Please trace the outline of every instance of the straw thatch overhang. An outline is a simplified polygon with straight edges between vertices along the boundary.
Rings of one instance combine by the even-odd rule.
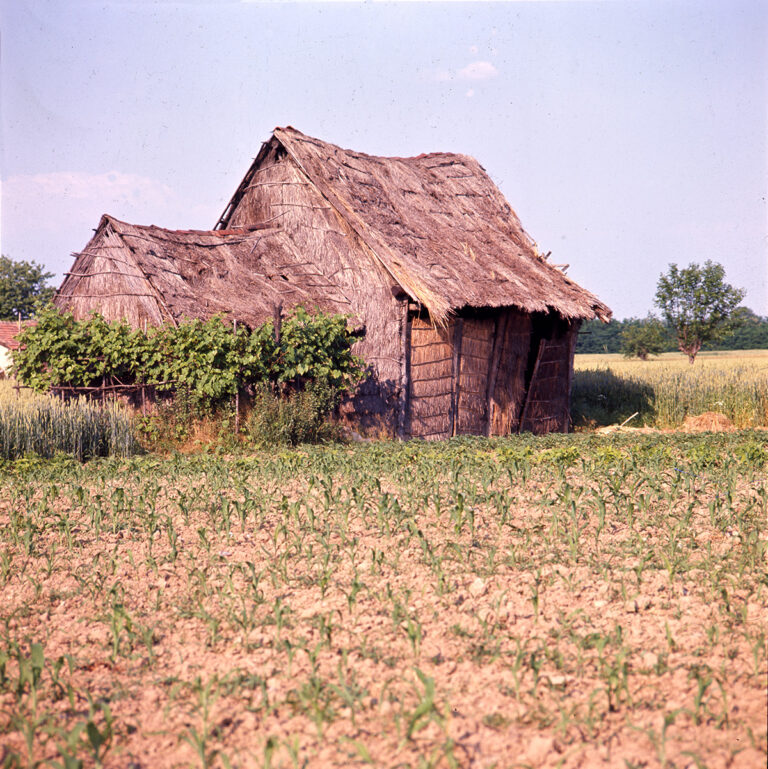
[[[214,231],[170,230],[154,226],[131,225],[104,214],[92,240],[77,257],[73,270],[67,275],[56,296],[56,304],[80,317],[97,308],[108,320],[124,319],[136,327],[142,324],[178,323],[182,318],[207,318],[217,314],[255,326],[274,316],[276,308],[303,305],[332,313],[350,313],[350,303],[341,290],[318,271],[309,256],[300,253],[284,232],[274,228],[246,228]]]
[[[274,158],[286,152],[304,179],[320,195],[410,299],[426,308],[433,322],[441,325],[463,308],[514,307],[529,313],[554,311],[566,319],[610,319],[611,310],[591,293],[576,284],[538,253],[535,242],[524,231],[517,216],[479,163],[469,156],[436,152],[409,158],[369,156],[309,137],[291,127],[275,129],[270,141],[265,142],[219,220],[217,230],[229,227],[249,190],[259,186],[262,173],[275,165]],[[281,211],[269,218],[279,220]]]

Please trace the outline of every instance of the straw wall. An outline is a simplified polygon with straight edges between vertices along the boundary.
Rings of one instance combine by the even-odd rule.
[[[453,323],[447,328],[433,328],[429,321],[414,317],[411,327],[410,395],[409,400],[410,422],[410,436],[432,439],[446,438],[450,436],[454,373],[453,368]]]
[[[408,435],[430,439],[444,438],[462,434],[507,435],[522,430],[538,433],[568,430],[570,377],[577,326],[552,313],[530,315],[514,309],[505,309],[496,312],[468,311],[453,319],[447,328],[434,328],[427,319],[413,318],[411,340]]]
[[[499,337],[498,364],[490,401],[490,414],[489,435],[505,435],[518,431],[519,419],[525,399],[526,389],[526,373],[531,342],[531,315],[514,309],[508,309],[501,314],[498,331]]]
[[[468,318],[457,321],[461,324],[461,344],[460,348],[458,389],[456,397],[457,405],[454,434],[485,434],[487,424],[487,392],[497,320],[493,318]]]

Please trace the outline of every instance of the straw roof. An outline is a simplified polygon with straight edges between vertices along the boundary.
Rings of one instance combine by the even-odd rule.
[[[465,307],[517,307],[527,312],[557,311],[564,318],[610,318],[612,310],[541,257],[534,241],[527,235],[513,210],[477,160],[461,154],[434,153],[408,158],[370,156],[306,136],[292,127],[276,128],[270,141],[265,143],[216,226],[225,230],[257,171],[278,142],[305,176],[373,253],[379,262],[410,297],[425,306],[434,320],[443,324],[451,314]]]
[[[350,313],[350,303],[339,288],[322,275],[312,263],[311,256],[299,253],[285,233],[275,228],[229,231],[169,230],[154,226],[131,225],[104,214],[94,236],[78,257],[72,272],[67,275],[55,298],[57,306],[71,310],[79,317],[97,308],[108,319],[124,318],[136,326],[147,319],[150,323],[176,322],[184,318],[209,317],[219,313],[254,326],[273,316],[280,305],[289,308],[299,304],[331,313]]]

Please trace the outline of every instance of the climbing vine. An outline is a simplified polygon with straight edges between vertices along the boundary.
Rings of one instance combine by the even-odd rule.
[[[295,308],[281,323],[280,333],[276,336],[273,320],[251,330],[243,324],[232,325],[219,316],[206,320],[189,320],[174,326],[150,327],[146,332],[132,328],[125,322],[108,322],[97,312],[80,321],[50,305],[38,311],[36,325],[28,327],[18,336],[22,347],[14,353],[14,372],[22,383],[38,391],[59,387],[81,388],[146,384],[170,391],[182,389],[200,404],[214,408],[244,388],[268,384],[294,390],[309,382],[323,383],[338,393],[360,382],[364,363],[350,351],[355,337],[343,315],[311,314],[302,307]]]

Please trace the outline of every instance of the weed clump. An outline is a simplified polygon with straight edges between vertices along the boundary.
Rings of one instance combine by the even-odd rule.
[[[304,389],[281,395],[264,386],[257,389],[253,402],[251,411],[246,421],[246,435],[249,442],[257,446],[278,445],[289,445],[293,446],[303,443],[320,443],[341,439],[340,427],[331,423],[329,417],[338,403],[339,393],[324,382],[315,382],[307,385]]]

